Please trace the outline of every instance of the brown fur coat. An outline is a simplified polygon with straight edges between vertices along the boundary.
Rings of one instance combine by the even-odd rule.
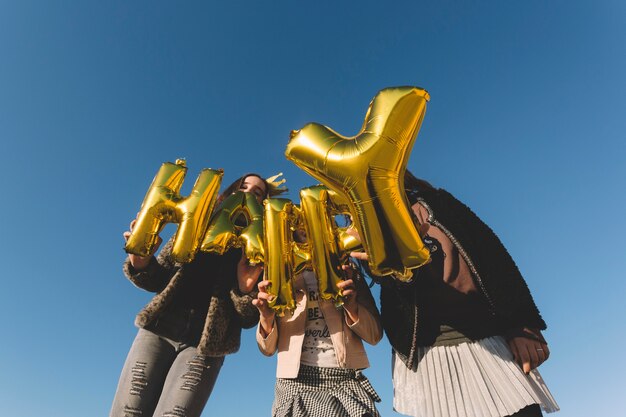
[[[179,304],[180,290],[186,282],[202,279],[207,298],[208,309],[201,334],[197,346],[199,353],[210,356],[222,356],[239,350],[242,328],[252,328],[258,321],[258,310],[251,304],[256,295],[256,291],[245,295],[239,291],[236,276],[236,257],[225,255],[221,256],[199,253],[191,263],[182,265],[174,262],[170,257],[173,241],[169,240],[157,258],[153,257],[148,267],[140,271],[135,270],[128,259],[124,262],[123,269],[125,274],[134,285],[142,289],[156,293],[152,300],[139,312],[135,320],[137,326],[143,328],[148,327],[167,312],[167,307],[175,300]],[[239,252],[234,254],[241,256]]]

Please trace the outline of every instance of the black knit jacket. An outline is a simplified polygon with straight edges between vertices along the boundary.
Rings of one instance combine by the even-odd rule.
[[[429,223],[442,229],[458,249],[472,271],[472,277],[478,290],[486,299],[493,315],[498,329],[503,335],[512,330],[526,327],[544,330],[546,326],[533,300],[529,290],[517,266],[502,243],[493,231],[468,207],[443,189],[415,189],[406,191],[411,205],[418,201],[430,211]],[[383,326],[390,342],[408,367],[412,368],[416,366],[416,342],[419,330],[419,304],[415,289],[415,283],[419,278],[419,270],[415,270],[413,283],[407,283],[385,278],[380,279],[381,285],[381,310]]]

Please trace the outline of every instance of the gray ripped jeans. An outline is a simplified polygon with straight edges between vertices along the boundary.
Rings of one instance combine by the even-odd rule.
[[[210,357],[199,354],[195,347],[175,342],[144,329],[140,329],[133,343],[123,368],[109,417],[199,417],[210,395],[225,357]]]

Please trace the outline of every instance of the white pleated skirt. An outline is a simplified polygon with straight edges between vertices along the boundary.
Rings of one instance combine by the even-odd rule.
[[[395,352],[393,358],[394,408],[399,413],[415,417],[499,417],[508,416],[529,405],[538,404],[547,413],[560,410],[558,406],[538,371],[534,370],[528,375],[524,374],[520,367],[516,364],[506,342],[502,337],[496,336],[483,339],[479,341],[451,346],[443,346],[419,348],[418,353],[419,362],[416,370],[408,369]]]

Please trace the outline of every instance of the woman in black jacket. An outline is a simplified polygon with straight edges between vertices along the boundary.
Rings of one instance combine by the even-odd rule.
[[[495,233],[466,206],[443,189],[438,189],[406,172],[405,188],[420,234],[431,253],[431,263],[415,270],[411,281],[407,283],[387,277],[377,279],[381,285],[381,311],[383,326],[393,349],[394,409],[400,413],[415,416],[541,416],[541,408],[548,412],[557,411],[558,406],[535,368],[548,358],[549,350],[541,332],[546,326],[516,265]],[[368,256],[363,253],[352,253],[364,261]]]

